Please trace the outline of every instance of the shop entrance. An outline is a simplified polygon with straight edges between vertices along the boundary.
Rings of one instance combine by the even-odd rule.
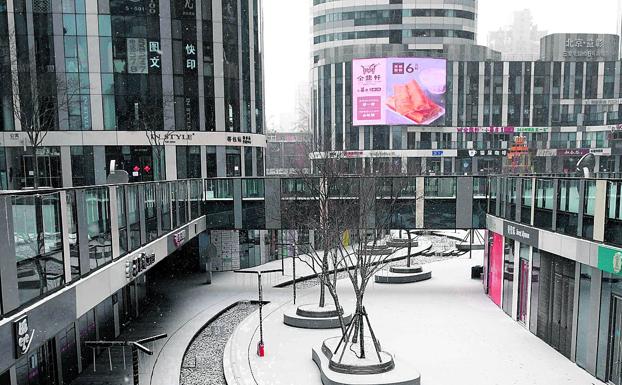
[[[48,341],[43,345],[32,353],[21,358],[16,365],[17,385],[54,385],[58,384],[58,375],[56,369],[56,356],[54,346],[55,346],[54,339]]]
[[[60,154],[44,154],[46,155],[39,154],[37,158],[39,177],[39,183],[40,187],[61,187],[61,167]],[[23,188],[34,188],[35,180],[35,173],[34,156],[30,154],[22,156],[22,173],[23,177],[22,184]]]
[[[611,306],[610,332],[609,353],[610,360],[609,365],[609,372],[608,379],[611,384],[622,385],[622,298],[618,296],[613,296]]]
[[[547,253],[542,253],[539,281],[539,297],[537,323],[537,335],[547,343],[564,355],[569,358],[571,354],[572,326],[573,320],[572,316],[573,312],[575,262]]]

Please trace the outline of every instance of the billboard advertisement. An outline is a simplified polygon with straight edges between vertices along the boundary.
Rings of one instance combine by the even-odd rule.
[[[418,58],[381,58],[379,59],[368,59],[354,60],[352,69],[353,81],[353,122],[354,126],[369,125],[429,125],[442,119],[445,114],[446,74],[446,61],[442,59]]]

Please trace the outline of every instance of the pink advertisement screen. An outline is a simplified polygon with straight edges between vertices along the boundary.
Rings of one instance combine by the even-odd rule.
[[[446,61],[442,59],[418,58],[381,58],[379,59],[368,59],[354,60],[352,72],[353,78],[353,122],[354,126],[369,125],[429,125],[444,118],[445,114],[446,70]]]
[[[503,274],[503,236],[495,233],[493,233],[492,241],[492,245],[490,245],[489,262],[489,275],[488,279],[489,291],[489,295],[493,302],[499,306],[501,306],[501,298]]]

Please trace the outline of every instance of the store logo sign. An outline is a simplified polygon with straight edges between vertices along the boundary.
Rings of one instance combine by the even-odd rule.
[[[133,279],[137,277],[141,273],[154,264],[155,264],[156,258],[154,253],[149,254],[141,253],[140,255],[131,259],[126,262],[126,266],[125,273],[127,279]]]
[[[14,331],[15,345],[16,359],[18,359],[29,352],[30,347],[34,336],[35,330],[31,330],[29,327],[29,321],[27,315],[22,317],[13,323]]]
[[[173,238],[173,242],[176,248],[180,246],[184,243],[186,239],[186,235],[185,230],[178,233],[174,234]]]
[[[609,247],[605,246],[599,246],[598,253],[598,269],[614,274],[622,276],[622,250]]]
[[[620,252],[618,252],[614,255],[613,260],[613,269],[616,274],[619,274],[622,269],[622,253]]]
[[[513,239],[521,243],[535,247],[539,247],[539,230],[520,225],[509,222],[505,222],[504,227],[504,236],[508,238]]]

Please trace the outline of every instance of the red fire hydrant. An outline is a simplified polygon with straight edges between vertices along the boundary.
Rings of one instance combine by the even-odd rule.
[[[265,353],[264,349],[264,345],[263,342],[259,342],[257,346],[257,355],[260,357],[264,357]]]

